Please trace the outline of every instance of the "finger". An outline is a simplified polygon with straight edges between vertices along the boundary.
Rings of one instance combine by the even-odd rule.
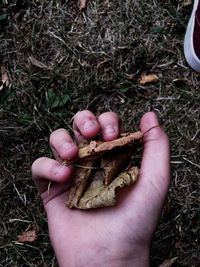
[[[162,129],[158,126],[159,124],[156,114],[152,112],[148,112],[142,117],[140,125],[141,130],[144,134],[144,148],[140,172],[139,178],[136,185],[134,189],[130,195],[131,200],[130,203],[135,203],[139,211],[138,220],[144,221],[148,221],[149,229],[151,236],[155,229],[160,216],[165,199],[168,191],[170,180],[170,157],[169,140],[167,136]]]
[[[83,110],[75,114],[74,118],[73,127],[76,140],[78,142],[82,141],[84,139],[91,138],[95,136],[99,133],[100,133],[100,126],[94,114],[87,110]]]
[[[98,120],[101,128],[101,132],[102,138],[106,141],[114,140],[115,139],[119,136],[121,127],[121,120],[117,114],[113,112],[106,112],[102,114],[98,117]]]
[[[59,163],[55,160],[44,157],[41,157],[34,161],[32,165],[32,176],[35,183],[39,192],[41,193],[47,190],[49,182],[61,183],[65,183],[70,180],[70,179],[72,175],[72,169],[71,167],[67,167]]]
[[[52,149],[54,156],[59,162],[62,162],[64,160],[73,160],[77,157],[78,153],[78,148],[74,143],[71,137],[67,131],[68,130],[63,129],[59,129],[50,134],[50,145]]]
[[[132,216],[130,212],[133,208],[133,206],[136,207],[134,217],[134,222],[136,225],[142,222],[148,222],[148,224],[144,224],[144,228],[141,224],[141,228],[148,237],[149,233],[152,236],[155,229],[160,216],[165,199],[168,191],[170,180],[170,169],[169,165],[170,161],[169,142],[167,135],[163,131],[158,125],[158,120],[156,114],[152,112],[148,112],[142,117],[140,125],[141,130],[144,134],[144,148],[141,166],[140,170],[140,174],[136,185],[129,189],[130,194],[122,195],[126,200],[124,203],[127,209],[127,217]]]
[[[149,112],[142,117],[140,126],[141,130],[144,134],[144,148],[142,161],[141,168],[141,181],[144,186],[152,186],[156,187],[158,192],[165,197],[166,193],[167,193],[170,179],[170,157],[169,140],[167,136],[164,132],[160,127],[154,127],[159,125],[158,119],[155,113]]]

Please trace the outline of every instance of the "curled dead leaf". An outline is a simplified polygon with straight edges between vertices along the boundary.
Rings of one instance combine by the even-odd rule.
[[[146,84],[150,83],[154,83],[158,81],[159,79],[159,78],[156,74],[152,74],[146,75],[147,74],[142,74],[141,78],[139,79],[139,83],[143,85]]]
[[[116,203],[116,189],[118,188],[122,188],[126,186],[128,186],[136,181],[138,177],[139,171],[137,167],[133,167],[128,170],[123,172],[116,177],[109,185],[108,187],[105,187],[103,180],[102,174],[101,179],[94,179],[90,185],[89,186],[87,190],[83,195],[78,204],[77,207],[81,209],[86,209],[97,208],[101,207],[114,206]]]
[[[134,133],[130,133],[124,134],[119,138],[112,141],[105,142],[101,141],[92,141],[88,144],[81,144],[79,148],[79,158],[78,162],[75,162],[74,167],[76,168],[72,185],[68,193],[66,205],[70,208],[88,209],[115,205],[116,201],[116,190],[135,182],[137,179],[139,171],[137,167],[132,167],[132,158],[135,146],[142,138],[143,134],[139,131]]]
[[[34,242],[37,238],[37,234],[35,230],[28,230],[30,231],[26,231],[22,233],[23,234],[17,236],[18,243],[19,242],[23,243],[28,242]]]
[[[101,141],[91,141],[90,144],[83,147],[79,149],[79,158],[82,159],[86,158],[90,159],[94,159],[97,158],[103,154],[113,149],[113,148],[122,147],[135,142],[142,139],[143,135],[139,130],[138,132],[125,134],[120,138],[116,139],[112,141],[105,142]]]
[[[17,236],[17,241],[21,243],[32,242],[36,241],[38,237],[39,227],[36,223],[32,223],[34,224],[30,224],[24,232],[22,232],[22,234]]]

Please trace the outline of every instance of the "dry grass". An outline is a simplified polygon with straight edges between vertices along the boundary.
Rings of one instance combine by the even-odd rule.
[[[57,266],[48,238],[46,218],[38,195],[30,177],[30,167],[33,160],[41,155],[49,155],[48,137],[53,128],[64,127],[70,130],[70,121],[74,113],[81,109],[89,109],[96,113],[108,110],[116,111],[122,116],[126,130],[138,127],[140,115],[149,110],[155,110],[159,115],[164,128],[170,137],[172,154],[172,182],[168,198],[161,221],[153,241],[151,258],[153,266],[157,266],[167,258],[178,257],[176,266],[199,266],[200,250],[200,182],[199,148],[200,144],[200,96],[199,92],[200,76],[192,71],[185,62],[182,49],[185,29],[189,17],[191,6],[183,7],[183,1],[168,0],[164,1],[139,1],[127,0],[121,1],[111,0],[107,1],[93,0],[89,1],[86,12],[80,12],[76,0],[62,1],[16,1],[9,1],[0,12],[9,14],[8,20],[0,23],[0,60],[6,64],[12,79],[12,87],[8,90],[0,92],[0,137],[1,165],[0,194],[0,266]],[[31,244],[23,245],[16,243],[17,235],[26,229],[29,224],[36,221],[40,228],[39,240]],[[156,73],[160,80],[155,84],[141,86],[137,79],[144,73]],[[30,59],[31,56],[43,63],[42,68],[34,65],[39,63]]]

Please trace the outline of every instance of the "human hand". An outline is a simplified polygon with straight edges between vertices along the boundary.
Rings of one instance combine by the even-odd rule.
[[[52,133],[50,137],[50,145],[54,154],[55,160],[43,157],[36,160],[32,166],[32,172],[33,178],[40,193],[47,215],[51,242],[58,260],[60,267],[93,266],[149,266],[149,253],[151,240],[159,219],[168,189],[170,180],[169,155],[169,143],[168,138],[160,127],[153,127],[158,125],[158,121],[155,113],[149,112],[142,117],[140,125],[141,130],[144,134],[144,149],[140,171],[140,175],[136,184],[124,190],[117,205],[113,207],[84,211],[76,209],[68,209],[65,204],[66,200],[66,192],[68,188],[68,182],[72,175],[73,171],[71,167],[62,166],[62,161],[67,159],[72,160],[76,158],[79,150],[73,140],[65,129],[59,129]],[[107,112],[102,114],[97,118],[89,111],[85,110],[77,113],[74,117],[73,129],[76,142],[80,142],[84,138],[91,138],[100,133],[102,137],[105,141],[112,140],[118,137],[121,129],[119,116],[112,112]],[[48,193],[48,186],[50,180],[52,183]]]

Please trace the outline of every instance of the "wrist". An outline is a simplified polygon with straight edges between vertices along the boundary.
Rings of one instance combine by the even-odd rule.
[[[108,266],[119,267],[125,267],[123,266],[130,267],[149,267],[150,265],[150,248],[141,247],[136,249],[133,248],[132,252],[130,252],[127,254],[122,255],[122,253],[120,257],[120,253],[116,253],[116,257],[113,258],[113,259]]]
[[[86,248],[84,255],[85,256],[81,255],[74,257],[69,257],[73,255],[68,255],[67,257],[67,254],[61,256],[60,258],[58,254],[57,257],[60,267],[67,267],[65,266],[76,267],[85,266],[92,267],[94,266],[99,267],[103,266],[110,267],[149,267],[150,265],[150,249],[148,248],[141,247],[139,250],[134,248],[132,249],[132,253],[124,253],[124,249],[116,251],[111,248],[111,249],[107,248],[96,250],[91,249],[89,253]]]

